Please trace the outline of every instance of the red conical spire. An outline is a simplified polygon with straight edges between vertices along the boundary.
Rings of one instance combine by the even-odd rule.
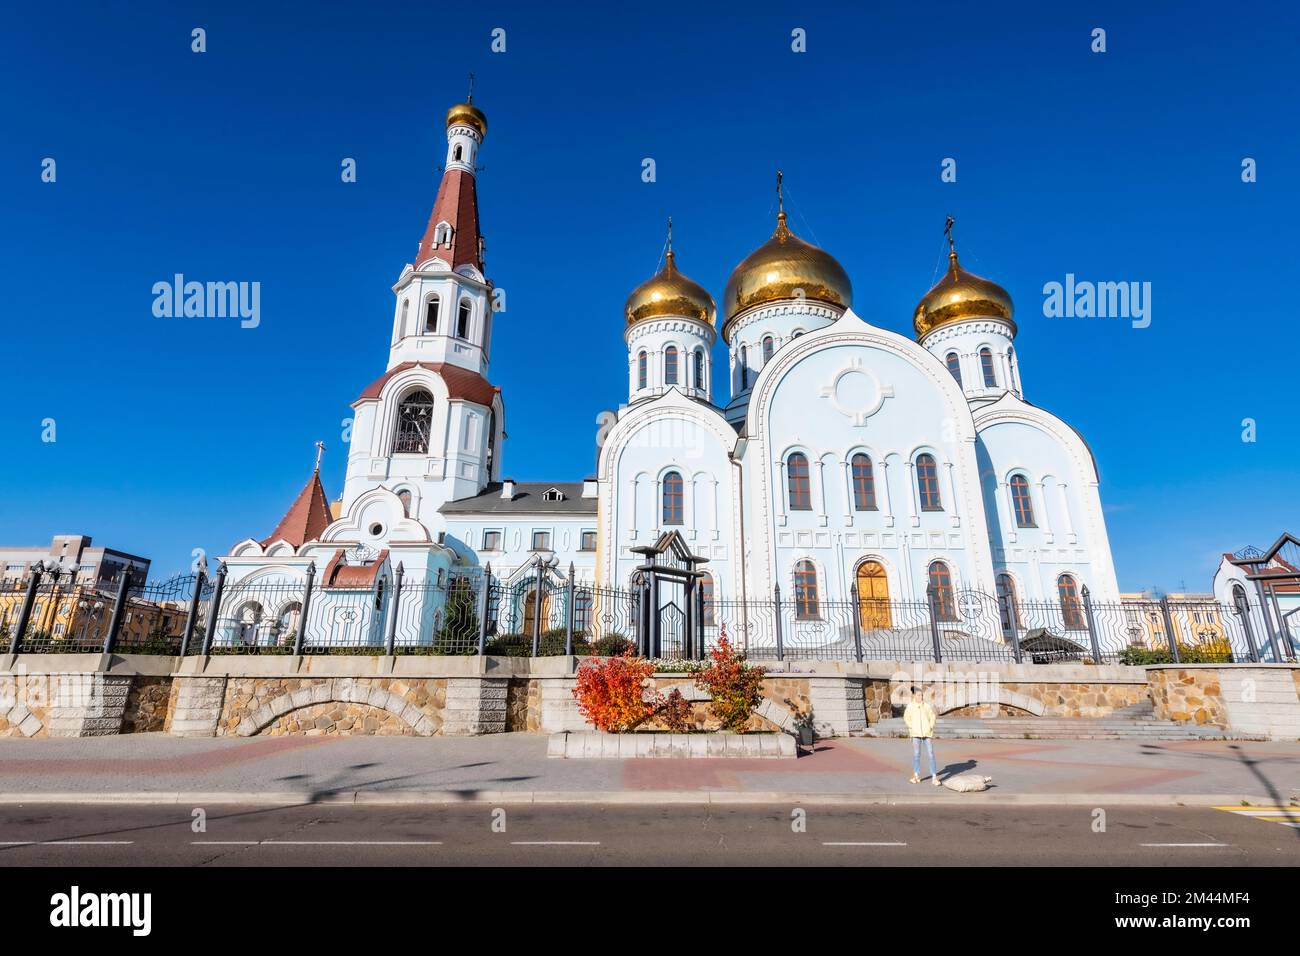
[[[320,450],[323,446],[318,442],[317,466],[311,477],[270,536],[260,542],[265,547],[282,538],[296,548],[309,541],[317,540],[332,520],[328,500],[319,476]]]
[[[447,115],[448,154],[445,168],[433,209],[415,259],[416,267],[431,258],[436,257],[448,262],[451,269],[468,264],[483,272],[481,235],[479,229],[474,160],[486,130],[486,117],[472,102],[472,95],[466,102],[452,106]]]

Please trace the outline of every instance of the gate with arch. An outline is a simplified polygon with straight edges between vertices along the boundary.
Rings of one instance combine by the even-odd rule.
[[[692,553],[679,533],[671,531],[661,535],[654,545],[631,549],[645,558],[633,577],[633,588],[641,594],[637,602],[641,610],[637,631],[637,645],[640,653],[651,658],[676,657],[701,660],[704,655],[705,592],[700,583],[705,574],[699,567],[708,561]]]

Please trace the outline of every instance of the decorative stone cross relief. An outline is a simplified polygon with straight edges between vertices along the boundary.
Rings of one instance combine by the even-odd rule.
[[[868,419],[879,411],[887,398],[894,397],[895,392],[892,385],[882,383],[872,370],[862,365],[860,358],[855,357],[850,360],[848,365],[836,374],[829,385],[822,387],[820,391],[821,397],[828,398],[839,413],[852,420],[856,427],[866,427]]]

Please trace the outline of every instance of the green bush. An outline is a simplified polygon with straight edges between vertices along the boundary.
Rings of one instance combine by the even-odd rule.
[[[485,647],[485,654],[514,657],[527,657],[532,655],[532,634],[511,633],[499,635],[491,639]],[[539,640],[539,655],[544,656],[557,656],[565,653],[567,632],[567,628],[556,628],[543,631]],[[591,655],[592,648],[583,634],[577,633],[574,637],[572,648],[575,655]]]
[[[613,633],[600,638],[590,645],[592,653],[598,656],[619,656],[635,650],[635,646],[631,640],[622,634]]]
[[[1222,663],[1232,663],[1234,659],[1228,642],[1224,640],[1215,640],[1197,644],[1178,643],[1178,650],[1181,662],[1189,664]],[[1168,647],[1150,648],[1138,645],[1130,645],[1118,656],[1121,664],[1137,666],[1174,663]]]

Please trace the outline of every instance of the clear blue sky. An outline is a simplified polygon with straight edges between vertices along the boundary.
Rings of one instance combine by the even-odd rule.
[[[784,168],[795,231],[836,254],[855,282],[855,309],[870,322],[909,333],[911,308],[938,275],[944,215],[956,215],[964,265],[1005,285],[1017,302],[1026,397],[1076,425],[1095,450],[1121,586],[1206,589],[1219,551],[1266,542],[1297,521],[1300,427],[1295,402],[1297,334],[1297,15],[1292,4],[876,4],[746,4],[734,15],[697,3],[620,4],[598,14],[553,4],[140,3],[125,5],[26,4],[5,9],[0,48],[0,258],[4,261],[0,543],[35,544],[69,531],[154,558],[157,574],[187,567],[192,547],[218,555],[239,538],[267,535],[310,473],[316,438],[328,443],[323,476],[331,498],[340,491],[345,458],[339,423],[388,357],[393,283],[422,235],[445,153],[443,114],[477,72],[476,101],[490,117],[479,190],[490,276],[508,292],[508,311],[496,321],[492,377],[507,396],[506,471],[519,480],[577,479],[593,471],[595,416],[627,396],[621,308],[627,293],[654,271],[671,212],[681,268],[719,297],[730,269],[771,232],[773,170]],[[1141,331],[1120,320],[1042,318],[1042,284],[1065,276],[1152,282],[1153,325]],[[262,282],[262,325],[247,331],[232,320],[153,317],[151,286],[179,272],[193,279]],[[1090,53],[1090,30],[1108,30],[1108,53]],[[958,183],[940,182],[940,160],[958,159]],[[190,53],[190,30],[207,29],[208,53]],[[1259,183],[1241,183],[1241,160],[1258,159]],[[357,159],[359,182],[340,182],[341,158]],[[57,159],[58,183],[40,182],[42,158]],[[492,28],[507,30],[507,53],[489,52]],[[807,29],[807,54],[790,51],[793,28]],[[658,182],[641,182],[642,158],[657,160]],[[1258,442],[1242,443],[1244,417],[1258,420]],[[44,418],[57,420],[57,442],[41,442]]]

